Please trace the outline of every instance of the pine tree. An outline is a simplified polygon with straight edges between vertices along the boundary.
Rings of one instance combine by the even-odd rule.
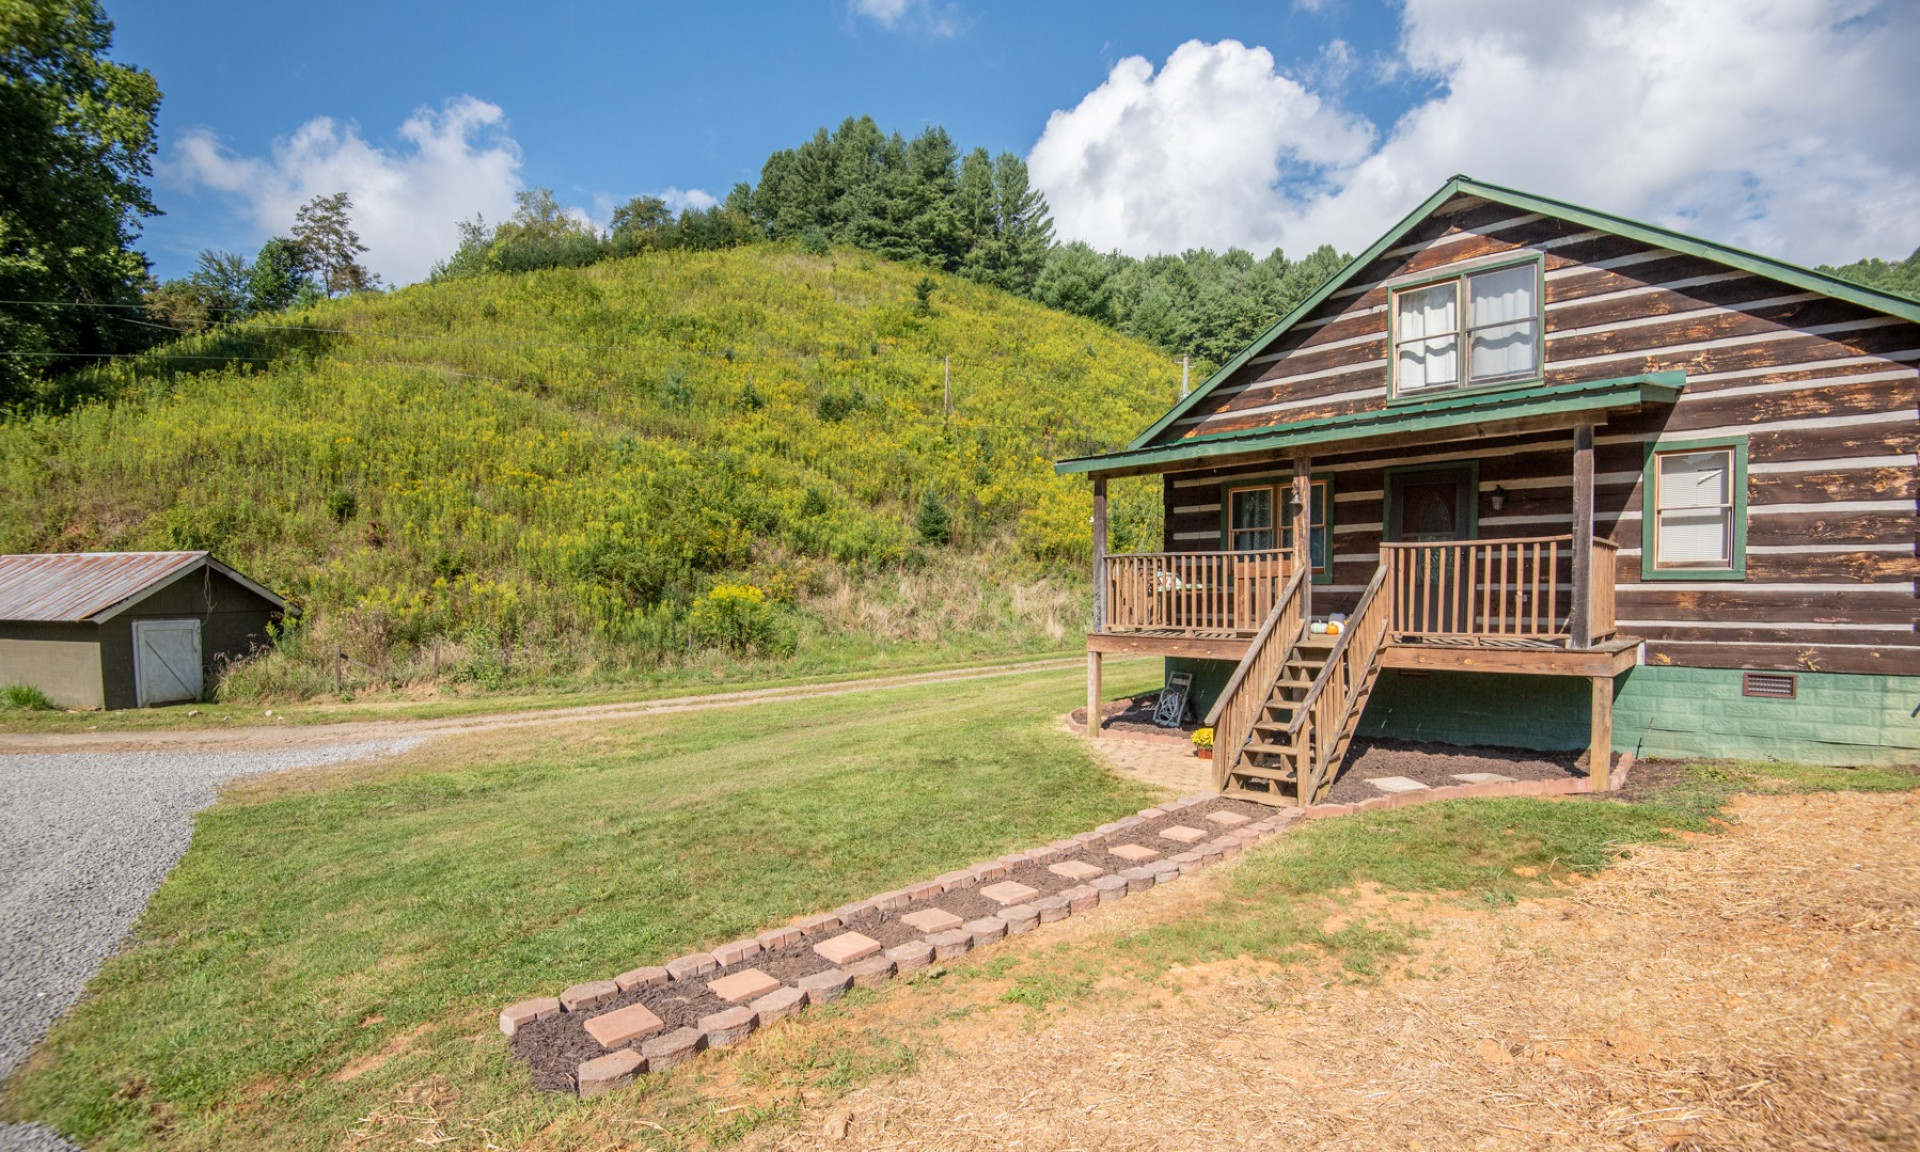
[[[358,262],[358,256],[368,250],[352,227],[349,212],[352,206],[349,194],[344,191],[325,196],[316,196],[297,211],[292,235],[301,248],[304,270],[315,276],[328,297],[377,288],[380,280]]]

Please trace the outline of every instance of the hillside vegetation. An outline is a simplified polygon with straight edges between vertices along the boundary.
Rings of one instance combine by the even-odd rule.
[[[759,245],[719,252],[665,251],[578,268],[464,278],[353,297],[206,333],[64,383],[74,397],[107,396],[0,423],[0,551],[206,548],[299,602],[307,612],[278,648],[229,671],[221,691],[232,699],[277,699],[330,691],[336,650],[361,688],[442,681],[490,687],[631,679],[690,669],[798,671],[1071,646],[1083,625],[1089,498],[1084,482],[1053,477],[1051,459],[1119,445],[1175,399],[1178,365],[1109,329],[979,285],[853,252]],[[1158,489],[1142,481],[1115,492],[1115,546],[1151,546],[1158,538]],[[944,357],[951,357],[951,414],[943,406]]]

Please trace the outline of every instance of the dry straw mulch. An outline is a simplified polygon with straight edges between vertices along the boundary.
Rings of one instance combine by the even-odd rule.
[[[1746,797],[1736,805],[1737,827],[1681,847],[1649,849],[1559,896],[1503,909],[1467,910],[1450,901],[1397,901],[1376,893],[1353,906],[1415,921],[1428,933],[1413,963],[1377,984],[1342,981],[1335,972],[1236,963],[1173,972],[1186,994],[1108,986],[1090,1002],[1038,1018],[1004,1008],[922,1037],[938,1052],[910,1076],[865,1087],[766,1143],[792,1148],[1069,1150],[1296,1148],[1409,1149],[1806,1149],[1920,1148],[1920,794]],[[1193,914],[1182,900],[1168,914]]]

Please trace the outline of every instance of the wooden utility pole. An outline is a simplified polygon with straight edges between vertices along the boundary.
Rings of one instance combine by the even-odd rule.
[[[1189,357],[1183,354],[1182,362],[1181,398],[1185,399],[1189,394]]]

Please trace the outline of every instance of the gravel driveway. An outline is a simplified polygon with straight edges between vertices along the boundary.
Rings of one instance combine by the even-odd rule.
[[[0,1006],[0,1081],[15,1070],[116,948],[161,882],[189,845],[194,813],[214,802],[216,785],[242,775],[316,766],[402,751],[420,741],[412,740],[216,753],[186,751],[0,755]],[[0,1125],[0,1152],[71,1147],[40,1125]]]

